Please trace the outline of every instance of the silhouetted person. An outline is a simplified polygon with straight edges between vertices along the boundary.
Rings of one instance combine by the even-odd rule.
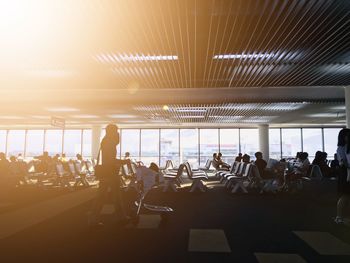
[[[104,199],[107,193],[109,188],[111,189],[115,210],[120,220],[125,220],[127,217],[124,208],[121,194],[119,173],[121,165],[130,163],[130,160],[120,160],[116,159],[117,155],[117,146],[119,143],[119,138],[118,127],[113,124],[109,124],[106,128],[106,134],[103,139],[101,143],[100,150],[103,170],[105,174],[101,175],[101,178],[99,178],[99,185],[98,192],[91,211],[89,219],[89,223],[91,226],[95,225],[99,225],[103,224],[99,222],[99,215],[104,203]]]
[[[256,158],[255,162],[254,162],[257,167],[259,171],[260,176],[263,177],[264,171],[267,165],[267,162],[263,159],[263,155],[262,152],[256,152],[255,155]]]
[[[241,162],[243,157],[242,158],[242,153],[239,153],[237,157],[236,156],[235,161],[240,162]]]
[[[5,178],[9,176],[10,174],[10,163],[7,159],[5,153],[1,152],[0,153],[0,178]]]
[[[334,158],[331,162],[330,167],[333,169],[339,168],[340,165],[339,162],[336,152],[334,155]]]
[[[315,155],[315,159],[313,160],[312,165],[317,165],[319,166],[323,176],[328,177],[330,177],[332,172],[332,170],[327,164],[327,153],[319,151],[317,151]]]
[[[350,129],[344,129],[340,130],[338,135],[337,154],[338,161],[340,166],[338,178],[338,193],[340,197],[337,203],[337,215],[335,219],[335,223],[340,224],[344,224],[344,209],[348,206],[350,198]]]
[[[219,164],[217,156],[217,153],[214,153],[213,155],[212,164],[215,169],[219,169]]]
[[[242,161],[245,163],[250,163],[250,156],[246,154],[245,153],[242,157]]]
[[[219,166],[220,167],[224,169],[230,169],[230,165],[226,163],[222,160],[222,154],[220,151],[217,156],[217,159]]]
[[[43,154],[44,155],[36,156],[33,158],[36,159],[40,161],[40,163],[36,165],[36,170],[39,172],[48,173],[50,169],[50,167],[52,163],[52,159],[49,155],[47,151],[44,151]]]

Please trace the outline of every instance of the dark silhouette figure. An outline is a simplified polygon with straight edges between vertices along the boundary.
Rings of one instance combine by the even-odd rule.
[[[99,215],[104,203],[105,203],[105,198],[109,189],[111,189],[111,192],[115,209],[117,215],[121,221],[127,219],[123,204],[122,196],[120,187],[121,181],[119,177],[119,173],[121,165],[130,163],[130,160],[122,160],[116,159],[117,155],[117,146],[119,143],[119,138],[118,127],[112,124],[108,124],[106,128],[106,134],[101,143],[100,150],[102,163],[104,174],[99,180],[99,185],[98,192],[91,211],[89,219],[89,223],[91,226],[98,225],[103,225],[99,221]]]

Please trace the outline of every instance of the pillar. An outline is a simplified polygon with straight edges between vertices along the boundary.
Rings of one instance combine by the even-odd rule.
[[[263,155],[263,158],[267,161],[269,158],[269,125],[267,124],[262,124],[264,125],[259,125],[259,151],[261,151]]]
[[[100,140],[101,136],[102,128],[101,126],[93,126],[92,129],[92,133],[91,148],[92,158],[96,159],[97,158],[100,146]]]
[[[345,89],[345,98],[346,114],[346,127],[349,128],[350,128],[350,86],[346,86],[344,87]]]

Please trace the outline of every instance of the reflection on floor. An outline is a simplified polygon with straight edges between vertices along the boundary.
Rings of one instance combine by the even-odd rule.
[[[104,228],[91,230],[87,226],[86,213],[89,208],[96,189],[87,189],[61,195],[0,214],[0,253],[2,262],[42,262],[44,257],[52,262],[102,262],[106,261],[145,262],[285,262],[350,262],[350,228],[333,224],[332,219],[336,202],[335,185],[327,185],[326,192],[316,194],[312,188],[298,194],[262,195],[258,193],[240,194],[233,195],[212,180],[207,186],[215,186],[204,193],[189,193],[187,188],[182,188],[176,193],[163,193],[160,188],[150,193],[147,202],[158,205],[167,205],[175,210],[165,223],[160,216],[155,214],[142,214],[137,225],[119,225],[107,220]],[[103,207],[103,219],[114,216],[114,208],[110,203]],[[129,193],[124,198],[128,199]]]

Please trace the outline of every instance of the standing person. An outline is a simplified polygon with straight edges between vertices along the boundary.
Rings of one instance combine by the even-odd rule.
[[[337,157],[339,162],[340,168],[338,179],[338,192],[340,197],[337,203],[337,215],[334,221],[337,224],[344,224],[343,214],[345,209],[349,203],[350,197],[350,129],[343,129],[339,132],[338,136],[337,153]]]
[[[261,177],[265,176],[264,175],[264,171],[267,165],[267,163],[263,158],[263,156],[262,152],[256,152],[255,155],[256,159],[255,162],[254,162],[257,167],[258,170]]]
[[[117,146],[119,143],[119,136],[118,129],[117,125],[111,124],[106,126],[106,134],[101,143],[100,150],[100,154],[102,155],[102,159],[103,174],[99,180],[99,185],[98,192],[91,211],[89,217],[89,226],[103,225],[99,220],[99,216],[103,206],[105,198],[110,187],[112,193],[115,210],[120,221],[126,220],[127,218],[124,208],[121,194],[119,173],[121,165],[130,163],[130,160],[122,160],[116,159],[117,155]]]

